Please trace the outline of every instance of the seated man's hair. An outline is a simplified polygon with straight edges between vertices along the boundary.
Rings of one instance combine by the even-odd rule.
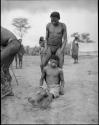
[[[50,59],[54,59],[55,60],[59,63],[59,57],[55,55],[52,55]]]

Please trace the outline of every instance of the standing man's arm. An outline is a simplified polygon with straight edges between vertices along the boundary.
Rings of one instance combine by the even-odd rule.
[[[66,46],[67,40],[67,31],[66,26],[67,25],[63,24],[63,42],[62,45],[61,50],[63,53]]]

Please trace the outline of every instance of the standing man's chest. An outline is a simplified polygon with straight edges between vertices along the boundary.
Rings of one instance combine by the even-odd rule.
[[[54,34],[62,34],[62,30],[63,30],[62,26],[60,24],[57,26],[53,26],[55,25],[50,24],[49,29],[49,33]]]

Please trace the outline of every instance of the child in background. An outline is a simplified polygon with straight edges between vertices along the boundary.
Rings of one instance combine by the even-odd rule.
[[[40,49],[40,53],[41,63],[42,64],[45,54],[46,54],[45,49],[45,41],[43,36],[41,36],[39,40]],[[41,73],[43,69],[41,65],[40,64],[41,71]]]

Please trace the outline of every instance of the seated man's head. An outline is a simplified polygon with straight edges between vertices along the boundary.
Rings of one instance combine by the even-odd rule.
[[[59,60],[58,56],[54,55],[52,55],[49,61],[52,68],[53,67],[54,68],[59,66]]]
[[[42,35],[39,40],[39,45],[42,47],[44,47],[45,43],[44,42],[44,37]]]
[[[60,19],[60,15],[59,12],[52,12],[51,15],[50,14],[52,24],[56,26],[57,25],[58,25]]]

